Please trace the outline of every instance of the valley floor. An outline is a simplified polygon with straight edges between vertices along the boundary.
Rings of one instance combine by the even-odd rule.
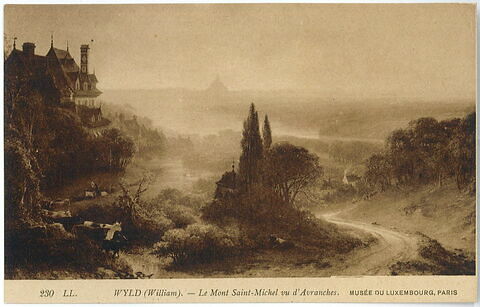
[[[164,257],[158,258],[147,248],[137,248],[120,253],[120,261],[129,266],[134,276],[153,278],[195,278],[210,277],[214,278],[233,277],[312,277],[381,275],[420,275],[424,274],[445,275],[456,275],[475,274],[475,195],[459,191],[451,181],[442,187],[430,186],[407,190],[394,189],[375,195],[373,199],[329,205],[316,210],[316,216],[336,225],[344,232],[361,240],[362,245],[345,254],[339,254],[332,251],[307,250],[297,247],[289,249],[261,249],[222,261],[209,264],[193,265],[182,267],[172,267],[169,258]],[[48,279],[56,277],[61,279],[80,278],[123,278],[116,272],[100,267],[96,273],[84,275],[73,272],[49,272],[45,276],[40,272],[35,278]],[[86,204],[79,202],[72,206],[72,211],[76,211]],[[115,193],[102,200],[106,203],[113,201]],[[22,272],[17,272],[17,278],[22,278]]]

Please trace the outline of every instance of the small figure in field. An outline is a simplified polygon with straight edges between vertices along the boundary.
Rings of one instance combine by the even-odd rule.
[[[101,193],[99,188],[97,184],[93,181],[91,181],[91,186],[92,190],[94,193],[95,197],[100,196]]]

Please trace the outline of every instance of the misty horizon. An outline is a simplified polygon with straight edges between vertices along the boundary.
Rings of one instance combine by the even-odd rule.
[[[5,8],[5,39],[11,44],[14,36],[18,37],[17,46],[24,42],[35,42],[37,54],[46,54],[53,33],[55,48],[66,49],[67,40],[72,55],[78,62],[81,44],[91,42],[90,69],[98,75],[100,89],[175,88],[205,89],[218,75],[231,91],[247,90],[268,91],[286,90],[324,92],[332,96],[379,97],[415,97],[432,100],[443,99],[475,99],[475,76],[474,49],[475,27],[464,15],[473,14],[470,5],[412,5],[373,4],[368,6],[348,5],[321,5],[310,4],[278,5],[258,4],[251,5],[204,4],[191,6],[177,5],[75,5],[61,6],[10,5]]]
[[[436,103],[475,102],[475,97],[462,97],[428,98],[420,96],[401,96],[393,94],[383,94],[368,96],[361,96],[347,93],[337,94],[330,94],[320,89],[307,89],[295,88],[273,89],[262,89],[254,88],[234,89],[228,88],[228,94],[243,93],[260,93],[258,94],[292,93],[300,96],[304,95],[309,96],[316,95],[311,98],[326,100],[330,102],[345,103],[349,102],[347,99],[351,101],[360,100],[382,100],[385,102],[392,102],[388,100],[395,100],[400,101],[403,103],[411,101],[411,102]],[[101,87],[101,90],[105,92],[126,91],[180,91],[197,93],[201,93],[206,91],[208,87],[201,88],[187,87],[175,87],[132,88],[128,89],[118,88],[105,88]]]

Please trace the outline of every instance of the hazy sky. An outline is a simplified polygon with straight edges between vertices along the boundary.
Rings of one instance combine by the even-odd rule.
[[[327,96],[350,95],[365,97],[399,96],[431,99],[446,98],[473,98],[475,93],[475,11],[473,5],[444,4],[362,5],[317,4],[271,5],[198,5],[136,5],[6,6],[5,11],[5,32],[8,37],[18,36],[17,47],[25,41],[35,42],[38,54],[46,54],[50,44],[50,32],[54,33],[55,46],[64,49],[68,39],[71,53],[79,63],[79,45],[94,39],[90,71],[94,67],[102,89],[120,89],[178,87],[206,88],[218,74],[229,89],[310,89],[323,91]]]

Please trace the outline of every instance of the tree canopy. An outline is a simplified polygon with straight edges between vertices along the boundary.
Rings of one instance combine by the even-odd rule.
[[[445,178],[454,177],[459,189],[471,186],[475,181],[475,113],[471,113],[461,120],[457,118],[439,121],[433,118],[420,118],[409,123],[407,128],[393,131],[387,139],[384,152],[372,156],[366,161],[367,166],[366,179],[373,185],[380,185],[382,190],[394,182],[403,185],[425,184],[435,182],[441,186]]]
[[[263,128],[263,143],[265,150],[271,149],[270,148],[272,144],[272,133],[270,123],[268,117],[268,115],[265,115],[264,123]]]
[[[323,174],[323,170],[319,163],[318,157],[302,147],[298,147],[288,143],[275,144],[271,149],[268,157],[267,166],[268,174],[271,180],[273,190],[286,204],[293,204],[296,197],[300,192],[305,192],[308,187],[316,182]]]
[[[247,190],[251,189],[252,185],[258,184],[261,179],[261,162],[263,158],[263,146],[259,126],[258,114],[253,103],[252,103],[250,107],[248,118],[244,121],[244,125],[241,142],[242,152],[240,157],[239,170],[240,177]]]

